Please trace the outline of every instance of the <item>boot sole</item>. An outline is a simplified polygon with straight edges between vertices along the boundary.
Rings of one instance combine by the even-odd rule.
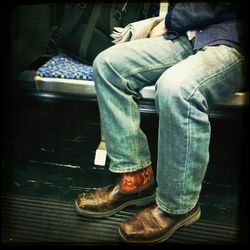
[[[98,212],[94,211],[94,212],[89,211],[85,211],[81,209],[78,205],[77,200],[75,202],[75,209],[77,213],[83,216],[90,218],[101,218],[111,216],[115,214],[125,208],[129,206],[143,206],[151,204],[156,201],[155,200],[156,194],[154,193],[153,195],[149,196],[139,199],[128,201],[113,209],[108,211],[102,212]]]
[[[174,227],[165,234],[162,236],[158,238],[149,240],[132,240],[126,238],[126,237],[121,230],[119,226],[118,230],[119,234],[122,240],[126,242],[133,243],[137,244],[135,243],[152,244],[161,243],[165,241],[176,231],[181,227],[189,226],[190,225],[197,221],[200,218],[201,214],[201,210],[199,206],[198,208],[195,212],[185,219],[176,224]]]

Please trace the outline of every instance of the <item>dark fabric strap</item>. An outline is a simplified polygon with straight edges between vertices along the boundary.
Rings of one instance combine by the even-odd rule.
[[[84,11],[87,5],[88,4],[83,5],[79,3],[77,4],[72,4],[72,5],[64,17],[62,22],[56,32],[54,37],[52,39],[54,42],[55,43],[59,45],[65,42],[72,33],[72,32],[74,29],[79,23],[81,19],[83,11]]]
[[[85,57],[89,43],[91,39],[92,35],[98,19],[99,18],[102,7],[102,3],[96,3],[94,6],[92,11],[87,25],[80,43],[79,54],[79,55],[81,58],[85,58]]]

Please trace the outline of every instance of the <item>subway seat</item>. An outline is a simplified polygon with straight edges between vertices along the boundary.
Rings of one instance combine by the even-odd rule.
[[[38,91],[43,91],[47,92],[64,94],[77,95],[83,97],[87,99],[96,99],[96,93],[93,78],[93,70],[91,65],[84,64],[78,60],[71,57],[63,53],[59,53],[59,54],[53,57],[44,64],[37,70],[34,78],[35,86]],[[238,107],[249,105],[249,91],[241,91],[243,92],[236,93],[230,98],[220,103],[215,104],[227,106]],[[154,101],[155,97],[155,86],[145,86],[140,92],[142,101]]]

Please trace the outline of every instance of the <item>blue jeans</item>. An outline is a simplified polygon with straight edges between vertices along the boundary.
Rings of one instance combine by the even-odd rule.
[[[207,47],[195,53],[191,44],[185,35],[172,41],[162,37],[148,38],[115,45],[100,53],[96,58],[93,65],[95,84],[100,113],[100,117],[106,142],[107,151],[110,159],[110,171],[120,173],[135,171],[146,167],[152,163],[147,139],[140,127],[140,112],[136,100],[140,98],[139,92],[144,86],[155,85],[156,97],[156,106],[159,116],[157,171],[156,178],[158,186],[156,200],[158,206],[168,213],[179,214],[185,213],[194,207],[198,201],[202,183],[209,160],[210,122],[208,116],[209,108],[213,103],[228,97],[240,89],[243,83],[243,75],[242,71],[243,57],[237,50],[223,45]]]

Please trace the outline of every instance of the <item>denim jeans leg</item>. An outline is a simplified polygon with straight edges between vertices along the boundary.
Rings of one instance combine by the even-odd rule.
[[[140,127],[140,112],[136,100],[140,98],[139,91],[145,86],[155,84],[160,75],[168,68],[182,60],[193,53],[191,45],[185,36],[173,42],[165,39],[162,35],[161,37],[143,39],[115,45],[100,53],[94,61],[93,65],[95,86],[98,100],[101,121],[106,142],[107,150],[110,161],[109,171],[120,173],[139,170],[151,164],[151,158],[147,139]]]
[[[159,206],[167,212],[175,214],[180,214],[185,213],[192,209],[197,203],[201,189],[203,180],[209,159],[209,146],[211,129],[208,115],[210,106],[214,103],[229,97],[243,86],[243,56],[235,49],[223,45],[215,46],[207,47],[170,68],[163,73],[156,84],[156,103],[159,114],[159,123],[158,146],[157,179],[158,187],[156,201]]]

